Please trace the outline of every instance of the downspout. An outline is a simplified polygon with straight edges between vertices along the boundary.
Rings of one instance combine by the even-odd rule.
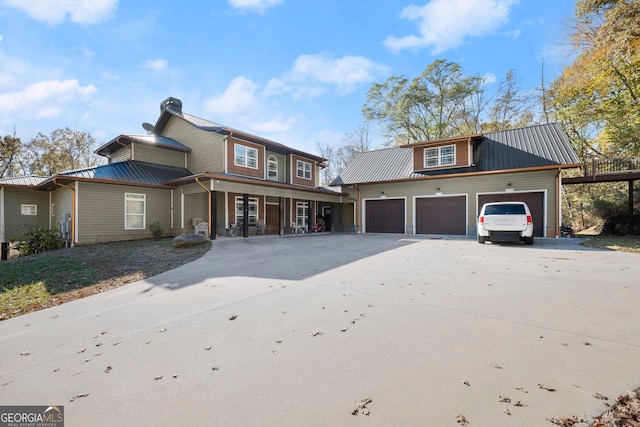
[[[71,238],[71,246],[74,247],[76,240],[75,232],[76,214],[75,216],[76,208],[76,189],[70,186],[57,182],[56,178],[53,179],[53,184],[67,189],[71,190],[72,194],[71,222],[71,228],[70,232]]]
[[[195,177],[195,182],[199,185],[207,192],[208,196],[208,218],[207,216],[208,232],[209,238],[211,238],[211,226],[212,228],[211,219],[211,191],[208,190],[206,186],[199,181],[199,178]]]
[[[556,217],[555,232],[555,236],[557,239],[560,235],[560,225],[562,216],[561,195],[562,188],[561,187],[561,177],[560,179],[561,171],[560,167],[556,176]]]

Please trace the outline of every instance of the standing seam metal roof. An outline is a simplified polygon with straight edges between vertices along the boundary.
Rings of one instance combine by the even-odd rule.
[[[562,165],[573,165],[581,163],[567,137],[557,123],[552,123],[502,131],[486,133],[480,142],[476,143],[475,158],[475,166],[461,168],[433,170],[417,172],[413,172],[413,147],[403,147],[371,151],[359,154],[331,184],[332,186],[391,181],[464,172],[479,172]]]

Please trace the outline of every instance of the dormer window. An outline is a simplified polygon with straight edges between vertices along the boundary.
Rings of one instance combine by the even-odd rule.
[[[424,151],[424,167],[426,168],[430,167],[447,166],[454,165],[456,156],[455,151],[455,145],[450,145],[448,146],[437,147],[431,148],[426,148]]]
[[[243,146],[244,145],[235,144],[234,153],[234,165],[239,166],[250,168],[257,169],[257,164],[258,150],[254,148]]]
[[[267,179],[277,181],[278,179],[278,162],[277,157],[273,155],[269,155],[267,159]]]
[[[311,180],[311,165],[310,163],[299,160],[297,160],[297,177],[306,179]]]

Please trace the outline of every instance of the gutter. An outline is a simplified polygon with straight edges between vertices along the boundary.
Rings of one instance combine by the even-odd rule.
[[[76,208],[76,189],[68,185],[57,182],[57,178],[54,178],[52,182],[54,185],[71,190],[72,194],[72,198],[71,221],[71,231],[70,229],[71,244],[72,248],[75,244],[75,232],[76,214],[75,216]]]

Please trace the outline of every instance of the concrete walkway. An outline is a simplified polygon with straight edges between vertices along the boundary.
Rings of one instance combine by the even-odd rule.
[[[581,248],[574,239],[537,239],[534,246],[478,244],[474,240],[386,235],[326,235],[214,240],[212,250],[200,260],[149,279],[57,307],[0,322],[0,405],[65,405],[66,426],[213,426],[391,426],[458,426],[457,417],[463,415],[472,426],[552,426],[548,419],[575,415],[589,419],[605,409],[604,402],[593,397],[595,392],[613,398],[640,385],[640,255]],[[358,415],[352,415],[358,401],[372,399]]]

